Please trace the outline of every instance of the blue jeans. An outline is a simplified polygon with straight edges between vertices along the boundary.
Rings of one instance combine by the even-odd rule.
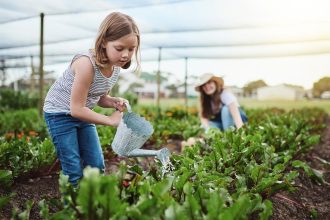
[[[83,177],[83,169],[88,166],[99,168],[101,172],[104,172],[105,165],[102,150],[96,128],[95,124],[88,123],[75,118],[68,114],[62,113],[44,113],[45,120],[51,137],[56,149],[57,156],[61,163],[62,173],[69,176],[69,181],[73,186],[77,186],[78,182]]]
[[[228,106],[223,106],[220,111],[216,116],[214,120],[209,120],[209,127],[214,128],[218,128],[223,131],[228,129],[230,127],[235,126],[235,124],[231,114],[229,110]],[[240,108],[239,109],[239,110],[243,123],[246,123],[247,121],[247,117],[244,111]]]

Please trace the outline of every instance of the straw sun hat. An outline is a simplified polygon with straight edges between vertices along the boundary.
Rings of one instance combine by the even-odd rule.
[[[211,80],[213,80],[218,86],[223,87],[224,83],[224,81],[222,77],[216,76],[214,74],[210,73],[203,73],[205,74],[201,75],[197,82],[195,86],[195,90],[198,91],[200,91],[201,87],[202,86],[206,83]]]

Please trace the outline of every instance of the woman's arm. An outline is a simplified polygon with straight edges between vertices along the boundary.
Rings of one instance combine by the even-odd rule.
[[[200,116],[200,120],[203,128],[206,130],[209,128],[209,120],[206,118]]]
[[[241,128],[243,126],[243,122],[238,108],[237,106],[234,102],[230,104],[229,105],[228,107],[234,121],[235,125],[237,129]]]
[[[86,57],[82,57],[73,62],[71,67],[75,75],[71,93],[70,110],[72,116],[84,121],[92,123],[104,125],[117,126],[121,119],[122,115],[119,111],[114,112],[111,116],[106,116],[95,112],[86,107],[86,102],[89,89],[92,83],[93,78],[94,74],[94,70],[91,61]]]

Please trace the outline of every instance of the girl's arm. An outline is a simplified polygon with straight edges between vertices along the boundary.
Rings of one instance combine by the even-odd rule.
[[[121,119],[122,115],[119,111],[114,112],[111,116],[106,116],[95,112],[86,107],[86,103],[88,92],[93,80],[94,74],[94,70],[91,62],[88,57],[82,57],[74,61],[71,67],[75,75],[71,93],[70,110],[72,116],[84,121],[97,124],[113,126],[118,126]]]
[[[123,111],[127,108],[126,107],[125,103],[128,103],[128,100],[118,97],[112,97],[108,95],[104,94],[106,95],[101,96],[99,102],[98,100],[98,104],[100,107],[107,108],[115,108],[120,111],[122,112]]]
[[[229,109],[229,110],[231,114],[234,121],[235,125],[237,129],[241,128],[243,126],[243,122],[238,108],[236,104],[234,102],[228,105]]]

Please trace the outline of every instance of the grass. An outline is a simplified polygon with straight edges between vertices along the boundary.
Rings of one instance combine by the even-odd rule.
[[[330,100],[296,100],[292,101],[286,100],[266,100],[260,101],[252,99],[243,99],[239,101],[241,105],[247,108],[264,108],[275,107],[287,110],[303,108],[311,108],[316,107],[320,108],[324,110],[329,114],[330,114]]]
[[[160,100],[160,107],[163,108],[178,106],[184,106],[185,104],[185,100],[182,98],[163,98],[161,99]],[[156,100],[151,98],[147,99],[139,99],[139,105],[145,105],[149,106],[152,105],[156,106]],[[198,106],[197,99],[198,98],[189,98],[188,101],[188,106]]]
[[[253,108],[253,109],[258,108],[266,108],[275,107],[287,110],[303,108],[307,107],[310,108],[314,107],[318,107],[325,110],[330,115],[330,100],[321,100],[317,99],[313,100],[297,100],[293,101],[285,100],[265,100],[261,101],[253,99],[244,98],[239,100],[241,106],[248,109]],[[176,106],[184,106],[185,104],[184,99],[178,99],[180,98],[174,99],[161,99],[160,104],[161,108],[164,108]],[[139,99],[139,105],[152,105],[156,106],[156,101],[153,99]],[[188,98],[188,106],[198,106],[198,98]]]

